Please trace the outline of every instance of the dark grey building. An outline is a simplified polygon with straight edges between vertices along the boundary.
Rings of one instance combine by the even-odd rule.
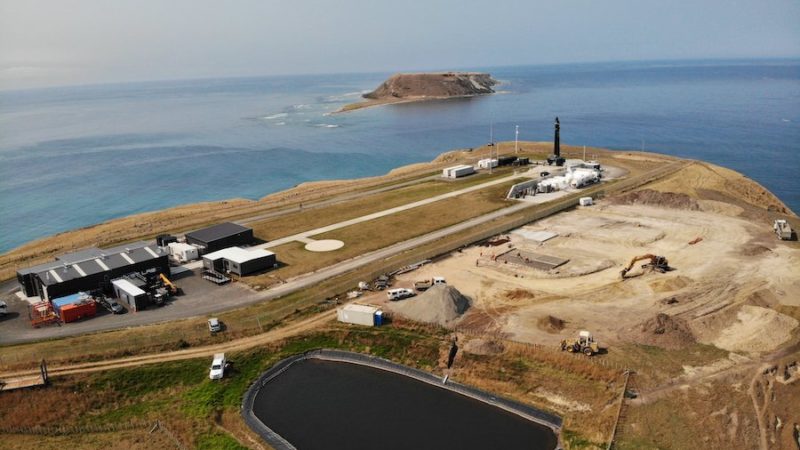
[[[210,253],[203,256],[203,264],[205,269],[225,274],[233,273],[240,276],[244,276],[272,268],[277,264],[276,257],[274,253],[261,249],[245,249],[238,247],[232,247]]]
[[[201,247],[201,254],[211,253],[221,249],[237,246],[244,246],[252,244],[254,241],[253,229],[229,222],[226,222],[202,229],[190,232],[185,235],[186,239],[186,243],[196,245]]]
[[[53,262],[42,264],[17,271],[17,278],[23,292],[28,296],[38,296],[44,299],[56,298],[84,291],[103,289],[108,295],[113,293],[111,280],[133,272],[140,272],[152,269],[169,276],[170,270],[167,251],[145,242],[138,242],[106,249],[92,248],[59,256]]]

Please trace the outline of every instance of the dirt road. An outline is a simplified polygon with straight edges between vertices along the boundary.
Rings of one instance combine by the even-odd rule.
[[[335,311],[327,311],[302,320],[258,335],[230,341],[224,343],[169,352],[122,358],[111,360],[48,367],[48,372],[50,376],[66,375],[82,373],[88,373],[127,367],[132,367],[169,361],[173,361],[204,357],[209,357],[216,353],[241,351],[297,335],[311,329],[319,329],[321,325],[335,318]],[[39,373],[38,369],[10,372],[0,374],[0,379],[7,382],[18,378],[35,376]]]

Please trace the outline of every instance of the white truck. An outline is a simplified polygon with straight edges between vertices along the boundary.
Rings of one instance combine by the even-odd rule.
[[[209,378],[212,380],[222,379],[224,375],[224,372],[226,364],[225,353],[214,354],[209,374]]]
[[[387,296],[390,301],[399,300],[406,298],[414,296],[415,294],[413,290],[405,288],[398,288],[396,289],[391,289],[387,291]]]
[[[791,240],[793,235],[793,231],[791,227],[787,221],[783,219],[775,219],[773,227],[774,231],[780,240]]]

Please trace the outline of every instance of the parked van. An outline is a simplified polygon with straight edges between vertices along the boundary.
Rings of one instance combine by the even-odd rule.
[[[225,354],[221,353],[219,354],[215,354],[213,358],[212,363],[209,374],[209,378],[212,380],[222,379],[224,375],[224,371],[226,363]]]
[[[398,300],[414,296],[416,294],[411,289],[403,288],[396,289],[391,289],[387,291],[387,296],[389,300]]]
[[[433,277],[433,285],[447,285],[446,280],[444,277],[436,276],[438,277]]]

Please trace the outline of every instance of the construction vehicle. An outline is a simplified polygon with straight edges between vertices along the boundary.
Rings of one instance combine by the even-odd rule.
[[[171,295],[180,295],[182,292],[180,288],[179,288],[175,285],[162,273],[159,276],[164,285]]]
[[[434,277],[431,279],[420,281],[414,282],[414,286],[417,291],[424,291],[436,285],[446,285],[446,281],[444,277]]]
[[[792,240],[793,235],[793,231],[789,223],[784,219],[775,219],[773,227],[774,231],[780,240]]]
[[[664,273],[670,269],[666,257],[649,254],[633,257],[627,267],[623,268],[620,274],[622,279],[625,279],[626,275],[633,267],[636,262],[644,260],[649,260],[649,262],[640,266],[645,270],[654,270],[660,273]]]
[[[580,331],[577,339],[571,340],[561,340],[561,351],[567,351],[573,353],[582,353],[587,356],[591,356],[595,354],[599,353],[599,346],[590,332],[585,330]]]

